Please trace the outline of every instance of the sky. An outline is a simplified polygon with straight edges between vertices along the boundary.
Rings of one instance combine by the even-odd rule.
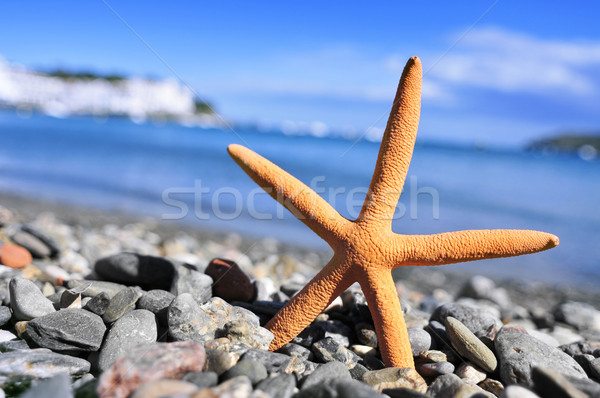
[[[600,7],[597,1],[566,2],[562,1],[384,2],[240,2],[180,1],[176,2],[70,1],[10,1],[0,3],[0,57],[39,70],[62,69],[177,79],[190,86],[201,99],[208,100],[223,117],[236,121],[275,125],[285,122],[322,122],[334,128],[355,129],[360,132],[373,127],[384,127],[402,69],[409,56],[421,57],[424,75],[420,138],[425,139],[497,145],[518,146],[562,130],[600,131],[600,28],[597,23]]]

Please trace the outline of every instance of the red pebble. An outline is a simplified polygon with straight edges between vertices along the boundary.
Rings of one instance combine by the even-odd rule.
[[[207,357],[203,346],[197,342],[187,341],[184,342],[143,344],[130,349],[127,354],[118,359],[100,378],[97,388],[97,395],[103,398],[126,398],[141,385],[148,382],[166,379],[179,379],[189,372],[202,372]]]
[[[214,282],[212,287],[213,295],[220,297],[227,301],[252,301],[254,294],[254,287],[248,275],[233,261],[223,259],[215,258],[209,264],[204,273],[208,275],[212,278]]]
[[[20,268],[24,267],[29,264],[33,260],[31,254],[24,248],[20,246],[13,244],[5,244],[0,247],[0,263],[6,266],[13,268]]]

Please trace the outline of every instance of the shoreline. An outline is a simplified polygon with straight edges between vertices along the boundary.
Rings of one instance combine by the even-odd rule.
[[[42,213],[51,213],[59,221],[68,225],[91,229],[96,229],[109,225],[115,225],[121,228],[130,224],[141,224],[150,231],[159,235],[163,241],[176,237],[178,233],[185,233],[200,241],[213,241],[244,254],[248,253],[256,246],[271,245],[275,247],[278,254],[288,254],[294,258],[312,257],[310,274],[316,274],[329,260],[332,254],[332,250],[318,249],[285,243],[272,238],[243,235],[236,232],[194,227],[188,223],[159,220],[152,217],[116,211],[110,211],[24,197],[12,194],[0,193],[0,208],[5,207],[14,213],[15,221],[22,223],[31,222]],[[536,300],[545,307],[550,303],[556,304],[562,301],[582,301],[600,308],[600,291],[591,286],[579,286],[573,283],[552,283],[527,280],[478,272],[471,270],[457,270],[450,267],[435,267],[402,267],[393,271],[394,279],[414,291],[429,294],[442,287],[454,296],[470,278],[476,275],[484,275],[495,282],[497,286],[506,289],[511,297],[517,298],[517,303],[526,300]]]

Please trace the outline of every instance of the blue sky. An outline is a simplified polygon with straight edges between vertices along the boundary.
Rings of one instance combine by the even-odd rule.
[[[334,127],[352,127],[363,130],[373,125],[384,126],[404,61],[414,55],[421,57],[425,70],[420,138],[520,146],[531,139],[563,129],[600,130],[600,29],[597,24],[600,4],[595,1],[568,3],[559,1],[536,2],[518,1],[401,4],[397,2],[260,2],[126,2],[108,1],[37,1],[3,2],[0,6],[0,55],[9,61],[44,69],[62,68],[169,78],[175,73],[213,104],[223,116],[234,120],[279,123],[287,120],[312,123],[319,120]],[[164,63],[123,23],[117,14],[169,65]]]

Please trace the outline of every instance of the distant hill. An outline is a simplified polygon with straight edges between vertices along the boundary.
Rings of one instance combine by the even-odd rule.
[[[600,131],[589,132],[583,133],[575,131],[565,131],[551,137],[534,141],[527,146],[527,150],[535,151],[554,152],[571,152],[576,153],[581,157],[589,160],[597,157],[600,153]]]

